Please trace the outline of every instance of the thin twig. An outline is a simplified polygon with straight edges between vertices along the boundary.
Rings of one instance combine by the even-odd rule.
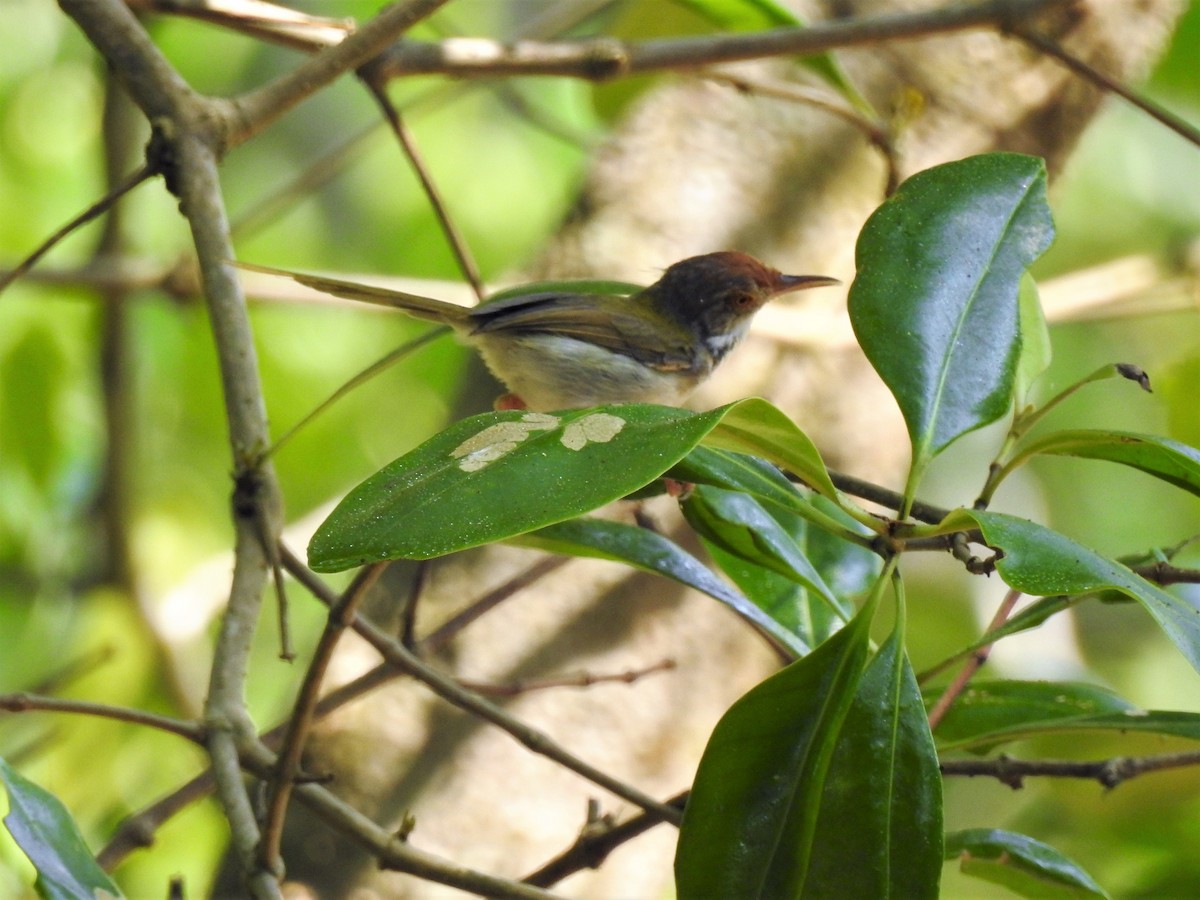
[[[868,141],[882,155],[887,173],[883,193],[887,197],[894,193],[900,182],[899,162],[894,140],[886,124],[868,117],[853,107],[832,91],[814,88],[804,85],[775,82],[767,82],[714,70],[700,73],[705,79],[729,85],[741,93],[778,99],[811,107],[842,119],[864,135]]]
[[[1188,122],[1149,98],[1135,91],[1119,81],[1099,71],[1085,61],[1072,54],[1059,43],[1015,20],[1006,29],[1031,46],[1054,59],[1076,74],[1105,90],[1116,94],[1194,145],[1200,147],[1200,130]]]
[[[632,684],[646,676],[675,669],[677,664],[671,659],[664,659],[652,665],[619,673],[600,674],[582,673],[578,675],[514,681],[506,684],[496,684],[480,682],[461,678],[457,679],[459,684],[468,689],[483,695],[512,697],[535,691],[566,687],[585,688],[604,683],[613,683]]]
[[[548,556],[538,561],[481,597],[459,612],[417,643],[417,652],[422,655],[436,654],[443,648],[463,629],[510,597],[570,562],[570,557]]]
[[[598,868],[611,852],[623,844],[662,823],[662,819],[650,812],[642,812],[620,824],[595,823],[589,822],[577,840],[563,852],[523,879],[524,883],[541,887],[548,887],[585,868]],[[682,811],[690,794],[689,789],[666,801],[668,805]]]
[[[280,846],[287,807],[300,767],[300,762],[314,718],[322,685],[337,644],[348,626],[354,619],[360,604],[388,564],[376,563],[360,570],[355,578],[330,609],[326,625],[310,662],[298,694],[278,758],[275,775],[270,784],[259,851],[261,865],[269,871],[281,866]]]
[[[215,785],[212,769],[207,769],[167,795],[123,820],[107,844],[96,857],[105,870],[110,871],[122,863],[133,850],[152,846],[157,829],[191,803],[212,792]],[[321,718],[384,684],[401,676],[399,672],[385,662],[350,682],[332,691],[317,703],[316,716]],[[269,748],[279,746],[290,723],[284,722],[267,731],[260,739]]]
[[[929,711],[928,718],[930,730],[936,729],[950,708],[974,676],[986,662],[994,644],[988,644],[979,648],[969,657],[954,679]],[[1022,593],[1014,589],[1007,592],[985,633],[996,630],[1007,621]]]
[[[781,56],[811,55],[841,48],[928,37],[966,29],[999,28],[1076,0],[986,0],[917,12],[905,12],[812,24],[808,26],[625,43],[608,37],[588,40],[549,42],[524,40],[508,43],[478,37],[449,38],[435,44],[408,40],[389,49],[379,63],[389,77],[437,73],[461,78],[511,76],[557,76],[601,81],[663,71],[679,71],[735,62]]]
[[[418,179],[433,212],[457,261],[460,271],[471,287],[478,301],[483,301],[485,294],[483,280],[467,242],[455,223],[412,135],[397,109],[386,93],[386,79],[375,77],[373,66],[369,64],[360,70],[360,77],[379,106]]]
[[[176,735],[195,743],[203,743],[205,735],[203,727],[196,723],[134,709],[87,701],[50,697],[25,692],[0,694],[0,710],[15,713],[42,711],[80,714],[145,726]]]
[[[1054,760],[1019,760],[1003,755],[989,759],[965,759],[945,760],[940,763],[941,774],[948,776],[992,777],[1014,789],[1023,787],[1023,778],[1037,776],[1094,780],[1111,789],[1128,780],[1147,773],[1200,765],[1200,750],[1141,757],[1114,757],[1106,760],[1088,761]]]
[[[353,623],[354,630],[377,650],[390,663],[423,683],[438,696],[457,707],[495,725],[536,754],[546,757],[610,792],[643,809],[656,811],[668,821],[678,824],[679,816],[677,811],[585,762],[568,751],[546,734],[520,721],[482,697],[461,687],[454,679],[430,666],[397,641],[359,615]],[[302,562],[284,548],[284,563],[293,576],[304,584],[322,602],[332,606],[338,599]]]
[[[49,251],[71,233],[109,210],[122,197],[136,187],[157,173],[150,164],[143,164],[139,169],[127,176],[125,180],[113,187],[101,198],[63,225],[49,236],[30,254],[15,267],[0,275],[0,294],[16,280],[28,272]]]

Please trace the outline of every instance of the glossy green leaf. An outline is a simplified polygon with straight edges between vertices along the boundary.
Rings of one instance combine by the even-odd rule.
[[[681,505],[687,522],[706,540],[718,546],[726,552],[772,571],[808,588],[835,616],[844,614],[843,608],[827,584],[789,532],[753,496],[708,486],[698,486]]]
[[[942,780],[921,694],[897,633],[893,633],[868,665],[841,733],[822,798],[805,897],[853,897],[907,900],[936,897],[943,863]]]
[[[364,481],[345,498],[318,529],[309,546],[309,561],[316,571],[336,571],[372,561],[399,558],[427,558],[514,536],[585,513],[642,487],[680,459],[722,418],[728,407],[700,414],[651,405],[629,405],[566,412],[553,415],[515,411],[483,414],[458,422]]]
[[[1021,458],[1037,455],[1059,455],[1104,460],[1132,467],[1190,493],[1200,496],[1200,450],[1168,438],[1122,431],[1069,430],[1052,433],[1022,448]]]
[[[518,535],[577,516],[638,490],[673,466],[711,432],[730,422],[715,440],[759,444],[817,478],[826,471],[810,441],[776,409],[762,400],[746,400],[700,414],[653,405],[632,404],[547,414],[516,411],[483,414],[458,422],[364,481],[341,502],[318,529],[309,545],[309,561],[315,571],[337,571],[364,563],[394,558],[428,558]]]
[[[520,544],[558,553],[619,561],[643,570],[665,576],[709,595],[731,607],[740,615],[764,631],[797,656],[809,653],[809,645],[763,609],[732,588],[692,555],[665,537],[647,529],[601,519],[574,519],[544,528],[516,539]]]
[[[717,897],[772,898],[801,897],[810,870],[821,801],[842,726],[853,702],[869,651],[869,626],[877,603],[873,600],[844,628],[805,657],[758,685],[734,704],[717,725],[704,752],[683,819],[675,861],[677,896],[682,900]]]
[[[985,750],[1005,742],[1038,735],[1068,731],[1102,731],[1151,733],[1200,740],[1200,714],[1170,711],[1146,711],[1135,706],[1109,690],[1095,685],[1071,682],[1041,682],[999,680],[973,684],[957,698],[939,725],[935,735],[939,748]],[[942,691],[931,689],[924,694],[928,705],[936,701]]]
[[[747,456],[700,447],[671,471],[690,481],[696,478],[752,491],[763,509],[786,534],[786,539],[820,575],[836,603],[835,607],[793,576],[787,577],[708,540],[705,546],[713,560],[756,605],[811,646],[821,643],[851,617],[854,607],[850,599],[864,594],[877,577],[882,563],[877,555],[864,547],[837,536],[844,532],[861,535],[866,530],[825,498],[801,494],[769,464]],[[833,523],[839,531],[833,534],[820,524]]]
[[[1200,672],[1200,608],[1152,584],[1115,560],[1109,559],[1044,526],[1006,514],[972,510],[956,510],[938,529],[944,532],[969,527],[969,521],[977,524],[989,545],[1003,550],[1004,556],[997,562],[997,570],[1007,584],[1025,593],[1042,596],[1085,593],[1109,589],[1123,593],[1141,604],[1193,666]]]
[[[815,491],[837,502],[840,496],[831,479],[818,450],[809,437],[781,411],[763,399],[752,398],[730,406],[720,422],[703,441],[705,445],[759,456],[796,475]]]
[[[897,400],[907,424],[913,448],[913,473],[918,476],[929,459],[959,436],[1003,416],[1011,402],[1020,346],[1018,288],[1028,266],[1050,245],[1054,231],[1045,195],[1046,172],[1042,160],[1017,154],[994,153],[937,166],[911,177],[871,216],[860,235],[856,253],[858,272],[849,294],[849,313],[860,345]]]
[[[971,829],[946,834],[945,855],[947,860],[958,859],[964,873],[1004,886],[1024,897],[1048,897],[1107,898],[1108,894],[1077,864],[1050,846],[1022,834],[996,829]]]
[[[121,892],[99,865],[87,847],[72,816],[55,796],[22,776],[4,760],[0,758],[0,778],[7,789],[9,810],[3,821],[15,841],[37,870],[36,888],[40,896],[57,900],[77,900],[88,898],[121,897]]]

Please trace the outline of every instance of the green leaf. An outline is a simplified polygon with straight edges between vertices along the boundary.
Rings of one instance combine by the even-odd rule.
[[[726,551],[711,542],[705,544],[714,561],[754,603],[787,628],[797,634],[812,647],[826,639],[852,616],[854,608],[851,598],[864,594],[877,578],[881,565],[881,559],[869,550],[840,538],[813,524],[800,514],[768,501],[762,507],[775,520],[798,550],[812,565],[829,588],[839,608],[834,609],[803,584]],[[824,498],[816,497],[813,506],[850,530],[861,528]]]
[[[518,538],[517,543],[558,553],[619,561],[643,570],[659,574],[703,592],[728,605],[740,615],[769,634],[798,657],[809,653],[809,645],[763,610],[728,585],[693,556],[668,539],[650,530],[605,520],[583,518],[555,524]]]
[[[6,785],[10,810],[3,820],[10,834],[38,871],[36,887],[40,896],[57,900],[78,900],[82,898],[121,897],[121,892],[96,861],[69,812],[55,796],[22,776],[4,760],[0,758],[0,779]]]
[[[1020,280],[1018,305],[1019,311],[1020,351],[1014,386],[1014,395],[1018,411],[1024,406],[1032,386],[1049,366],[1052,358],[1052,350],[1048,328],[1034,279],[1027,272]]]
[[[675,861],[677,896],[682,900],[713,897],[780,898],[801,896],[809,872],[821,799],[837,742],[867,660],[870,623],[877,604],[877,593],[852,622],[808,655],[758,685],[734,704],[717,725],[704,752],[684,815]]]
[[[681,505],[686,519],[703,538],[733,555],[795,581],[812,591],[834,615],[845,621],[849,618],[832,591],[789,533],[754,497],[741,493],[708,486],[698,486]]]
[[[959,859],[961,869],[966,874],[1006,886],[1023,897],[1046,897],[1107,898],[1108,894],[1078,865],[1055,849],[1028,836],[997,829],[970,829],[946,835],[945,856],[947,860]]]
[[[1119,431],[1068,430],[1053,433],[1024,447],[1021,452],[1022,459],[1034,455],[1060,455],[1111,461],[1132,467],[1200,497],[1200,450],[1164,437]]]
[[[805,888],[805,897],[936,898],[943,862],[942,781],[921,695],[896,630],[867,667],[840,736],[821,801],[811,873]]]
[[[758,445],[791,464],[836,493],[810,440],[765,400],[747,400],[700,414],[663,406],[632,404],[548,414],[513,411],[482,414],[457,423],[364,481],[341,502],[318,529],[309,546],[309,564],[317,571],[337,571],[364,563],[395,558],[428,558],[518,535],[577,516],[636,491],[672,467],[712,431],[720,431],[716,441]]]
[[[840,504],[842,500],[830,477],[818,450],[809,437],[782,412],[765,400],[752,398],[730,406],[720,422],[703,441],[706,446],[752,454],[763,458],[796,475],[815,491]]]
[[[999,680],[974,684],[955,700],[935,733],[938,747],[943,750],[958,749],[986,750],[998,744],[1032,736],[1069,731],[1103,731],[1151,733],[1200,740],[1200,714],[1169,711],[1146,711],[1135,706],[1109,690],[1095,685],[1071,682],[1038,682]],[[927,705],[932,706],[942,691],[931,689],[924,692]]]
[[[911,489],[929,459],[957,438],[1004,415],[1011,401],[1019,354],[1019,284],[1027,268],[1052,242],[1053,227],[1045,195],[1046,170],[1040,158],[997,152],[938,166],[913,176],[871,216],[860,235],[856,253],[858,273],[849,293],[849,313],[860,345],[897,400],[907,424],[913,448]]]
[[[1141,604],[1193,666],[1200,672],[1200,608],[1152,584],[1118,562],[1102,556],[1061,534],[1041,525],[1006,514],[973,510],[956,510],[937,529],[944,533],[964,528],[967,521],[976,522],[990,546],[1003,550],[1004,555],[997,563],[997,570],[1008,585],[1029,594],[1043,596],[1086,593],[1109,589],[1123,593]]]
[[[566,412],[554,415],[516,411],[483,414],[458,422],[364,481],[341,502],[318,529],[309,546],[309,562],[316,571],[337,571],[364,563],[393,558],[427,558],[511,537],[582,514],[626,495],[653,480],[687,453],[728,412],[728,407],[701,414],[651,405],[630,405]]]

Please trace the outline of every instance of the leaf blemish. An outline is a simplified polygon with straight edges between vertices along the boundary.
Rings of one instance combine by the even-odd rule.
[[[624,427],[625,419],[606,413],[596,413],[582,418],[567,425],[564,429],[561,442],[567,449],[579,451],[590,442],[605,443],[613,439]]]
[[[486,428],[464,441],[451,452],[451,458],[461,460],[458,465],[461,470],[469,473],[478,471],[511,452],[533,432],[552,429],[558,426],[559,417],[540,413],[527,413],[518,421],[496,423]]]

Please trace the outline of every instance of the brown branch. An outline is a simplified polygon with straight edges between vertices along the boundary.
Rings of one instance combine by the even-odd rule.
[[[363,568],[329,611],[327,622],[309,665],[294,705],[269,789],[259,853],[260,865],[269,870],[281,867],[280,846],[288,803],[300,768],[301,758],[314,720],[322,684],[338,642],[354,618],[363,599],[386,567],[387,563],[377,563]]]
[[[369,63],[360,70],[360,76],[379,107],[418,179],[432,210],[457,261],[460,271],[472,288],[477,301],[483,301],[485,294],[483,280],[466,240],[456,225],[413,137],[397,109],[386,93],[386,78],[376,75],[376,68]]]
[[[150,179],[157,172],[148,164],[143,164],[140,168],[115,185],[101,198],[63,225],[49,236],[31,253],[12,269],[0,275],[0,293],[19,278],[28,273],[44,255],[74,231],[106,212],[116,204],[123,196],[142,183]]]
[[[1027,43],[1032,47],[1057,61],[1074,73],[1107,91],[1117,95],[1196,146],[1200,147],[1200,130],[1188,122],[1147,97],[1135,91],[1119,81],[1099,71],[1085,61],[1072,54],[1057,42],[1017,21],[1011,21],[1006,30]]]
[[[601,818],[590,817],[578,839],[566,850],[523,879],[525,883],[541,887],[548,887],[585,868],[598,868],[613,851],[623,844],[662,823],[663,819],[650,812],[643,812],[620,824],[612,824]],[[690,794],[690,790],[683,792],[668,800],[667,805],[682,811]]]
[[[599,684],[616,682],[626,684],[632,684],[646,676],[675,669],[677,664],[671,659],[664,659],[652,665],[619,673],[601,674],[582,673],[577,675],[515,681],[505,684],[493,684],[458,678],[458,683],[468,689],[483,695],[512,697],[535,691],[567,687],[586,688]]]
[[[235,146],[251,138],[296,105],[343,74],[357,69],[387,49],[399,35],[433,13],[449,0],[409,0],[388,6],[372,20],[339,43],[316,53],[290,73],[233,101],[226,136],[229,146]]]
[[[443,648],[463,629],[510,597],[570,562],[570,557],[549,556],[536,562],[466,607],[417,643],[417,652],[424,655],[436,653]]]
[[[986,663],[994,644],[988,644],[977,649],[967,660],[954,679],[929,711],[928,720],[930,729],[935,730],[958,697],[982,666]],[[1022,593],[1014,589],[1007,592],[985,633],[995,631],[1007,621]]]
[[[44,696],[25,692],[0,694],[0,710],[15,713],[42,711],[80,714],[149,727],[179,736],[195,743],[202,743],[205,737],[204,728],[199,724],[136,709],[86,701]]]
[[[1143,757],[1114,757],[1106,760],[1090,761],[1046,760],[1019,760],[1003,755],[990,759],[959,759],[942,761],[939,767],[945,776],[992,777],[1014,789],[1021,789],[1024,778],[1038,776],[1095,780],[1105,787],[1111,789],[1128,780],[1147,773],[1200,765],[1200,750]]]
[[[909,12],[744,33],[733,33],[626,43],[610,38],[575,41],[545,42],[523,40],[508,44],[484,38],[449,38],[435,44],[406,41],[391,48],[378,63],[389,77],[423,74],[440,74],[463,78],[527,75],[571,77],[599,81],[663,71],[675,71],[776,56],[810,55],[840,48],[873,44],[890,40],[914,39],[967,29],[1008,27],[1011,23],[1075,1],[1071,0],[988,0],[919,12]]]
[[[102,867],[110,871],[120,864],[133,850],[152,846],[157,829],[191,803],[211,793],[215,786],[212,769],[207,769],[167,795],[125,819],[97,857]],[[316,708],[317,719],[323,717],[402,674],[384,663],[322,697]],[[278,725],[261,736],[261,740],[269,749],[280,745],[290,721]]]
[[[575,756],[543,732],[520,721],[477,694],[462,687],[451,677],[428,665],[399,641],[391,637],[359,615],[353,623],[353,629],[391,664],[424,684],[445,701],[500,728],[528,749],[557,763],[615,795],[643,809],[655,811],[669,821],[678,824],[678,812],[639,790],[616,779]],[[337,602],[337,596],[296,557],[284,548],[284,563],[290,573],[301,582],[322,602],[331,606]]]

